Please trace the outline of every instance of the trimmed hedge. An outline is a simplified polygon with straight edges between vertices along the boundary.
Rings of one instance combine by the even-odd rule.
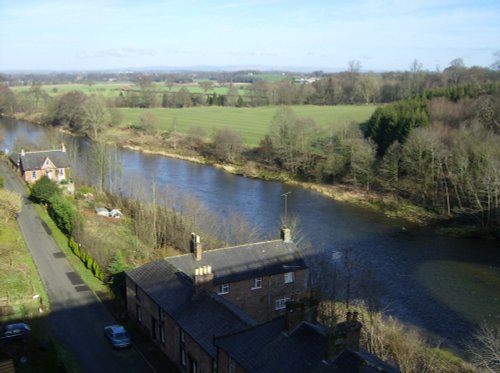
[[[105,278],[105,274],[101,269],[98,263],[92,257],[82,250],[78,243],[71,237],[68,242],[68,245],[71,250],[84,264],[87,269],[91,270],[94,276],[100,280],[104,282]]]

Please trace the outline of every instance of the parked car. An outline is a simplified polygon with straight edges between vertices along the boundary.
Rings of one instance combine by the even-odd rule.
[[[123,348],[131,346],[131,339],[129,335],[124,327],[120,325],[111,325],[104,327],[104,332],[106,337],[113,347],[118,348]]]
[[[27,336],[31,333],[31,329],[28,324],[22,323],[16,323],[12,324],[5,325],[1,330],[0,335],[0,340],[5,341],[9,340],[20,339]]]

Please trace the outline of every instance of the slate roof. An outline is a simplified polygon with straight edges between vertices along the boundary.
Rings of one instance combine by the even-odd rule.
[[[305,322],[300,323],[290,334],[284,332],[284,317],[279,317],[267,323],[227,336],[220,337],[215,340],[215,344],[229,354],[234,361],[246,371],[258,373],[273,373],[277,372],[298,373],[315,371],[321,364],[326,352],[326,337],[322,327]]]
[[[41,169],[46,159],[49,158],[52,163],[58,168],[66,168],[70,167],[70,162],[67,153],[60,150],[48,150],[50,151],[45,151],[27,152],[22,155],[20,153],[20,158],[21,166],[24,171],[30,171],[37,170]]]
[[[240,310],[235,307],[230,308],[226,307],[217,294],[203,291],[193,297],[194,289],[192,279],[164,260],[159,260],[128,271],[125,274],[146,293],[149,297],[172,317],[186,333],[190,335],[208,353],[215,358],[216,350],[213,341],[214,336],[219,336],[238,331],[256,323]]]
[[[207,251],[203,252],[201,261],[196,261],[191,253],[178,256],[166,258],[165,260],[183,272],[190,276],[194,275],[195,268],[210,265],[214,274],[214,279],[213,281],[214,285],[239,281],[247,279],[288,272],[307,268],[299,250],[293,242],[287,242],[281,240],[276,240],[230,247]]]
[[[313,324],[306,322],[301,323],[289,333],[284,332],[284,317],[279,317],[270,322],[229,335],[216,338],[214,344],[223,350],[241,367],[246,371],[254,373],[273,373],[277,372],[298,373],[305,373],[310,372],[321,373],[401,373],[400,370],[387,364],[374,355],[364,350],[357,351],[345,350],[332,361],[326,359],[327,340],[325,327],[318,324]]]

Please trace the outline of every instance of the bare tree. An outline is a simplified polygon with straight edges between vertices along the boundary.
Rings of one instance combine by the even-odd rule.
[[[83,124],[83,129],[87,136],[94,140],[98,139],[99,134],[107,127],[111,124],[111,116],[103,101],[103,99],[95,95],[91,95],[85,102],[83,106],[83,114],[82,118]]]
[[[500,371],[500,328],[496,325],[490,325],[482,324],[473,336],[473,341],[469,344],[468,349],[472,357],[472,362],[479,368],[492,373]]]

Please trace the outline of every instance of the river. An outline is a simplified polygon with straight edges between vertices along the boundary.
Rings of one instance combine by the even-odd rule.
[[[437,235],[428,229],[411,225],[400,220],[387,218],[379,213],[332,200],[314,192],[276,182],[256,180],[233,175],[211,167],[159,156],[149,155],[121,149],[124,182],[122,186],[125,190],[140,185],[147,191],[154,179],[159,189],[164,187],[196,197],[211,210],[226,216],[235,211],[260,228],[264,236],[277,236],[280,218],[283,211],[283,194],[288,192],[288,214],[299,217],[301,229],[312,245],[312,252],[326,262],[342,267],[342,257],[349,246],[353,265],[360,277],[357,287],[368,291],[358,292],[357,296],[370,293],[377,294],[382,306],[391,314],[405,322],[415,325],[439,337],[446,346],[459,347],[468,340],[480,322],[500,325],[500,250],[498,243],[474,239],[458,239]],[[0,117],[0,126],[4,131],[2,149],[11,149],[16,137],[40,143],[55,136],[50,129]],[[82,163],[85,157],[78,153],[77,159]],[[80,146],[80,152],[85,152],[85,146]]]

